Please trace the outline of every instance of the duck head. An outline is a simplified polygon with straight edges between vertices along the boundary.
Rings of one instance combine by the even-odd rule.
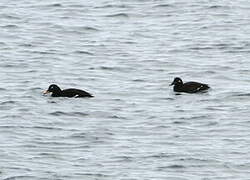
[[[51,84],[48,89],[48,90],[45,91],[44,94],[52,93],[52,95],[55,94],[60,94],[61,93],[61,89],[55,84]]]
[[[175,85],[183,85],[183,81],[180,79],[182,78],[176,77],[172,83],[171,82],[170,86]]]

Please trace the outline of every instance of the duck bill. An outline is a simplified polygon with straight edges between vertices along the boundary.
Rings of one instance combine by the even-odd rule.
[[[45,94],[49,94],[50,92],[51,91],[46,90],[42,93]]]
[[[171,83],[171,84],[168,85],[170,86],[174,85],[174,82]]]

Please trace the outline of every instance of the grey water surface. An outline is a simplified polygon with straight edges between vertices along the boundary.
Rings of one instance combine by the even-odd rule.
[[[106,0],[91,1],[87,0],[22,0],[14,1],[0,0],[0,153],[0,180],[219,180],[250,180],[250,175],[250,1],[210,0]],[[175,95],[169,85],[176,76],[180,77],[185,81],[197,81],[209,84],[212,88],[208,93]],[[41,94],[52,83],[56,83],[62,88],[80,88],[92,93],[95,97],[86,99],[54,98]]]

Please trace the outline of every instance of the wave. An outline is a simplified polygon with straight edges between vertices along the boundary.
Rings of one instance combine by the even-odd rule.
[[[93,55],[95,55],[93,53],[86,51],[79,50],[75,51],[75,53],[80,54]]]
[[[115,14],[108,15],[105,17],[123,17],[128,18],[130,16],[126,13],[119,13]]]
[[[66,112],[60,111],[57,111],[49,113],[50,115],[57,116],[88,116],[89,114],[81,112]]]

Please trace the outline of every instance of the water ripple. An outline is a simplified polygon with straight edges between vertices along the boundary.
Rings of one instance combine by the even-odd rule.
[[[127,18],[130,16],[126,13],[115,13],[117,14],[112,14],[105,16],[108,17],[118,17]]]
[[[56,179],[60,180],[101,179],[105,180],[116,179],[155,179],[159,180],[168,179],[178,180],[197,179],[226,179],[242,180],[249,176],[249,107],[250,67],[249,54],[250,48],[249,33],[250,2],[224,1],[216,2],[192,0],[187,2],[158,0],[150,1],[141,0],[125,1],[104,0],[98,1],[55,1],[21,0],[19,1],[1,1],[0,25],[1,29],[0,46],[1,99],[0,104],[0,153],[1,179]],[[73,98],[55,98],[41,94],[53,82],[63,87],[88,89],[96,95],[92,100],[81,100]],[[186,81],[197,81],[207,83],[212,87],[210,92],[199,94],[174,93],[169,84],[174,77],[181,77]]]
[[[66,112],[60,111],[57,111],[49,113],[50,115],[55,116],[80,116],[85,117],[83,116],[88,116],[89,114],[81,112]]]

